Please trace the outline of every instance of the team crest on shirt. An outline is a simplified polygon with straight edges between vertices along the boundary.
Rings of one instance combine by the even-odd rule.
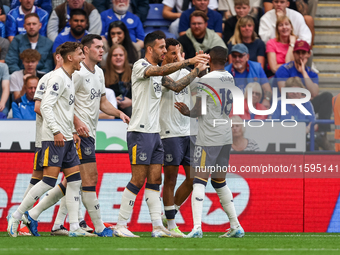
[[[166,154],[165,159],[165,161],[170,163],[171,162],[173,161],[173,157],[172,154]]]
[[[147,156],[146,153],[140,153],[139,158],[141,161],[146,161],[147,160]]]
[[[58,82],[57,84],[56,82],[53,86],[53,90],[57,91],[59,88]]]
[[[128,18],[127,21],[128,24],[133,24],[134,22],[135,21],[131,18]]]
[[[84,154],[87,155],[91,155],[92,151],[90,147],[86,147],[84,150]]]
[[[58,155],[52,155],[51,160],[53,163],[58,163],[59,162],[59,158]]]

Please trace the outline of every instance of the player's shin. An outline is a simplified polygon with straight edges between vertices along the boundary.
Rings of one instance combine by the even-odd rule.
[[[119,212],[118,220],[117,225],[120,225],[125,226],[132,213],[133,208],[135,200],[137,195],[140,190],[140,188],[139,188],[130,182],[129,182],[124,191],[122,196],[122,200]]]
[[[192,202],[192,211],[193,215],[194,227],[196,229],[201,228],[202,216],[203,205],[205,194],[205,190],[207,182],[206,180],[199,178],[195,178],[193,183]]]
[[[105,228],[105,227],[102,221],[101,216],[99,203],[96,194],[96,189],[95,185],[90,187],[82,187],[82,199],[83,203],[87,210],[91,218],[93,224],[95,228],[96,233],[101,233]]]
[[[53,226],[52,230],[56,230],[60,229],[60,226],[63,225],[68,212],[67,210],[66,203],[66,196],[65,196],[61,198],[60,203],[59,209],[55,220],[54,222],[54,226]]]
[[[35,220],[37,220],[40,214],[44,211],[52,206],[60,200],[65,194],[66,190],[62,183],[60,183],[48,192],[44,198],[33,208],[29,211],[29,216]]]
[[[216,192],[220,199],[220,201],[224,210],[228,216],[230,222],[230,226],[233,230],[239,226],[239,222],[237,216],[233,200],[233,197],[231,192],[227,185],[225,180],[222,182],[217,182],[211,179],[211,183],[214,188],[215,188]]]
[[[162,226],[161,214],[162,206],[161,198],[160,197],[159,184],[152,184],[146,183],[145,188],[145,197],[149,210],[153,227]]]
[[[71,174],[66,177],[67,181],[66,198],[66,204],[69,215],[70,229],[70,231],[74,231],[78,229],[79,227],[78,219],[79,199],[79,195],[81,183],[81,179],[79,171]]]
[[[56,178],[55,178],[44,176],[42,181],[38,182],[34,187],[33,186],[26,196],[16,211],[14,212],[13,217],[17,219],[21,219],[21,218],[25,211],[26,211],[33,206],[36,201],[46,192],[54,187],[57,180]]]

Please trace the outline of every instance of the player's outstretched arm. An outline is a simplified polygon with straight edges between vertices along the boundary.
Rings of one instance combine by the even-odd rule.
[[[128,123],[130,122],[130,118],[121,111],[114,107],[107,99],[105,95],[104,94],[101,98],[100,105],[100,110],[109,115],[117,117],[122,119],[124,123]]]
[[[180,111],[184,116],[189,116],[187,117],[195,118],[202,115],[201,112],[201,99],[202,98],[198,97],[196,98],[196,102],[194,106],[190,111],[188,107],[188,106],[182,102],[175,102],[175,103],[174,107]]]
[[[208,62],[210,57],[208,54],[199,54],[194,57],[189,59],[174,63],[170,63],[162,66],[151,66],[147,68],[144,75],[145,77],[156,76],[165,76],[170,74],[182,68],[184,68],[190,65],[194,65],[198,63],[204,64]]]
[[[201,63],[196,66],[189,74],[177,81],[175,81],[168,76],[164,76],[162,79],[162,85],[167,88],[176,92],[179,92],[192,82],[199,74],[202,71],[206,69],[206,64],[203,64]]]

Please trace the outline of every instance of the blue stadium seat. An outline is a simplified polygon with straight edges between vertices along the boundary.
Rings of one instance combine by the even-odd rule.
[[[163,4],[150,4],[150,7],[146,21],[143,23],[144,27],[169,27],[172,21],[164,19],[162,15],[163,8]]]
[[[145,35],[146,35],[154,31],[161,30],[166,36],[166,38],[172,38],[177,39],[175,35],[171,33],[166,29],[163,29],[151,27],[147,27],[147,29],[145,29]]]

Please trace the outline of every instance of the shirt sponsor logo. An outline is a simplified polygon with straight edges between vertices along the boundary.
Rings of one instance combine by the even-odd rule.
[[[90,98],[92,101],[95,97],[99,97],[100,99],[101,95],[101,91],[99,89],[97,93],[96,91],[93,87],[91,90],[91,94]]]
[[[72,105],[74,102],[74,95],[71,94],[69,98],[70,102],[69,100],[69,105]]]

